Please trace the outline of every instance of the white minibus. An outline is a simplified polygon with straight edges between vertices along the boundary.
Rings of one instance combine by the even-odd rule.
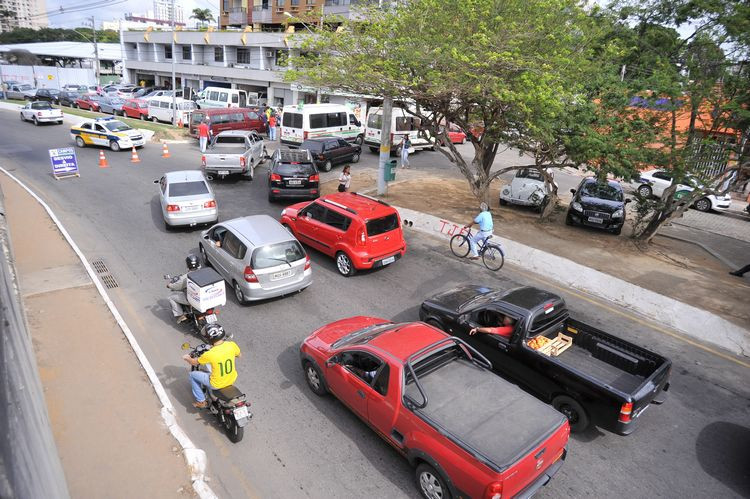
[[[286,106],[282,109],[281,130],[279,135],[281,143],[294,146],[298,146],[305,140],[316,137],[329,136],[335,136],[362,145],[363,133],[361,124],[352,111],[348,107],[338,104],[306,104]]]

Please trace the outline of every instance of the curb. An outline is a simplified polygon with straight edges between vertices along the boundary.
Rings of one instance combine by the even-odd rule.
[[[174,407],[152,366],[116,307],[109,297],[96,274],[77,245],[51,209],[42,199],[21,181],[1,166],[0,171],[13,180],[36,200],[45,210],[80,260],[105,303],[123,332],[146,374],[162,406],[161,415],[164,422],[173,436],[181,446],[185,460],[190,471],[193,489],[201,499],[214,499],[218,497],[207,484],[206,478],[207,460],[205,451],[196,447],[177,422]]]
[[[709,312],[635,285],[621,279],[547,252],[495,235],[506,249],[506,261],[524,269],[549,278],[565,286],[580,290],[615,303],[702,342],[714,345],[746,357],[750,356],[750,331]],[[427,214],[404,208],[394,206],[399,212],[402,219],[411,222],[411,228],[423,233],[448,239],[462,230],[462,225]]]

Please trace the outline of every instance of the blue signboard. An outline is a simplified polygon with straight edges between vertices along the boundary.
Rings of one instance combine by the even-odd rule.
[[[76,154],[74,148],[59,148],[57,149],[50,149],[49,153],[51,160],[52,168],[52,172],[56,179],[71,176],[79,176]]]

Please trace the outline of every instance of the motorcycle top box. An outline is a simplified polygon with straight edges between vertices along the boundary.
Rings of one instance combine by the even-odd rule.
[[[187,274],[187,297],[191,306],[202,313],[212,308],[222,306],[226,304],[226,297],[225,284],[223,279],[216,271],[211,268],[206,267],[198,270],[192,271]]]

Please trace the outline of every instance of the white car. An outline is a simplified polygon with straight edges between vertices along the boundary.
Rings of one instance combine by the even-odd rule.
[[[639,180],[635,182],[635,189],[641,197],[647,198],[652,196],[661,198],[665,190],[673,184],[672,173],[662,170],[652,170],[647,172],[642,173]],[[724,211],[730,207],[731,203],[731,197],[728,193],[722,196],[718,196],[713,194],[709,194],[696,200],[692,206],[698,210],[703,212],[711,210]],[[689,192],[694,190],[693,186],[682,184],[678,184],[675,194],[686,191]],[[693,183],[700,185],[698,181],[693,178]]]
[[[63,124],[63,114],[60,108],[53,108],[49,102],[45,101],[34,101],[36,102],[31,102],[22,107],[20,111],[20,117],[22,121],[31,121],[37,126],[42,123],[51,123]]]
[[[514,204],[539,208],[545,205],[549,193],[545,187],[544,179],[538,170],[530,168],[518,169],[510,184],[504,186],[501,191],[499,201],[500,205],[510,204]]]
[[[141,147],[145,145],[145,140],[141,131],[133,128],[126,124],[118,120],[111,118],[98,118],[96,119],[88,119],[71,128],[71,137],[75,142],[78,147],[84,147],[88,145],[96,145],[108,147],[113,151],[117,152],[123,149],[129,149],[133,147]]]
[[[218,210],[215,195],[202,172],[194,170],[166,172],[159,180],[154,180],[154,184],[158,184],[161,208],[165,226],[167,230],[177,226],[194,226],[198,224],[207,224],[212,225],[218,223]]]

